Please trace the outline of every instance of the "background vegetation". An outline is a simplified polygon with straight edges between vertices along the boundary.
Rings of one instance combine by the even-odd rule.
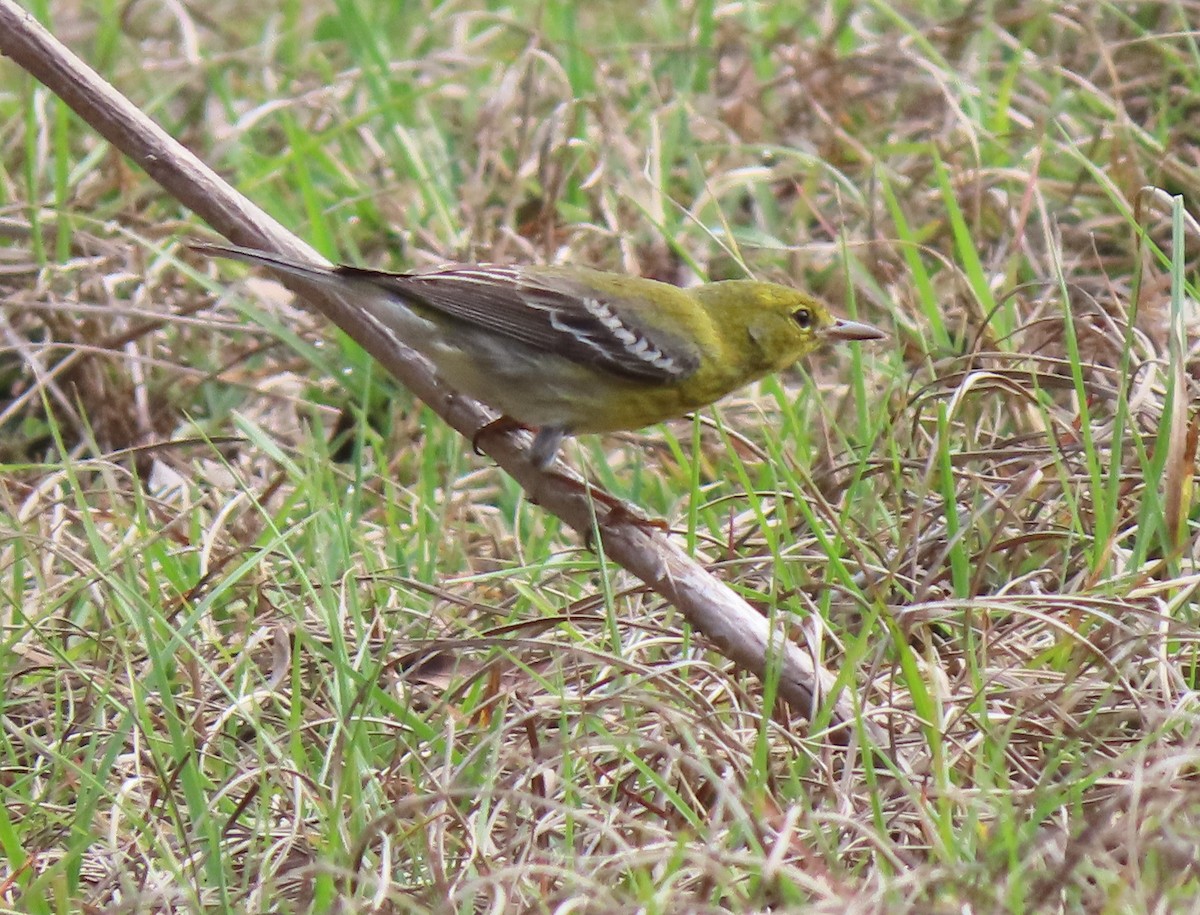
[[[676,614],[579,541],[272,281],[196,260],[180,244],[205,230],[29,78],[0,61],[0,724],[0,897],[11,911],[750,911],[1180,911],[1199,904],[1197,747],[1196,260],[1200,245],[1200,6],[1195,3],[611,3],[99,2],[29,2],[60,38],[263,207],[333,257],[400,268],[453,259],[576,262],[685,282],[749,274],[804,285],[892,334],[888,344],[827,352],[689,422],[570,445],[566,453],[614,492],[668,519],[691,551],[791,632],[870,706],[911,773],[832,745],[698,640]]]

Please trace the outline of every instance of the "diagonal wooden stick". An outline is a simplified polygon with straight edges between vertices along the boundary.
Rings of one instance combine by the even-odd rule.
[[[311,248],[236,191],[60,43],[13,0],[0,0],[0,50],[66,102],[82,119],[149,174],[165,190],[235,244],[264,249],[316,263],[327,263]],[[715,648],[741,668],[776,680],[778,695],[811,720],[827,702],[828,738],[841,745],[851,744],[857,733],[866,733],[875,751],[891,757],[866,708],[844,692],[834,697],[835,678],[746,602],[663,535],[636,524],[632,512],[615,512],[597,523],[605,553],[674,605]],[[467,439],[493,418],[481,405],[440,386],[426,361],[354,303],[296,280],[290,282],[308,304],[342,329],[384,367]],[[530,460],[525,435],[489,435],[480,446],[526,490],[532,500],[587,536],[593,530],[593,507],[582,487],[556,473],[539,472]]]

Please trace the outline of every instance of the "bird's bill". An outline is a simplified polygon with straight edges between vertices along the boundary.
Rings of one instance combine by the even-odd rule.
[[[823,335],[826,339],[836,341],[865,341],[882,339],[887,336],[884,332],[868,324],[841,319],[837,319],[833,325],[825,330]]]

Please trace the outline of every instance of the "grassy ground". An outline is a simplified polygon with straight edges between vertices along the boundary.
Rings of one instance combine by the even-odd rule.
[[[829,351],[689,422],[570,445],[567,453],[615,492],[668,519],[697,557],[780,621],[871,704],[915,776],[811,738],[800,718],[764,714],[763,686],[709,651],[677,615],[584,545],[270,280],[195,260],[179,244],[202,228],[13,66],[0,61],[0,656],[0,898],[9,911],[752,911],[1200,911],[1197,700],[1196,283],[1200,235],[1200,7],[1195,3],[824,3],[802,16],[785,3],[386,3],[65,3],[29,2],[64,41],[268,211],[332,256],[401,268],[451,259],[579,262],[674,280],[751,275],[802,284],[893,335],[887,345]]]

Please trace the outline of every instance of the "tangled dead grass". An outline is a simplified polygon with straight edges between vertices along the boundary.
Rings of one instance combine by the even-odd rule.
[[[680,39],[581,20],[586,48],[542,23],[446,5],[411,23],[386,66],[350,57],[358,39],[328,39],[324,65],[284,42],[248,46],[262,26],[184,8],[174,21],[135,6],[116,40],[139,49],[141,74],[111,65],[135,97],[162,98],[157,114],[288,213],[363,262],[570,259],[675,279],[753,272],[802,282],[896,330],[894,351],[847,366],[845,354],[815,358],[809,374],[722,405],[722,433],[698,433],[698,493],[672,439],[653,431],[585,454],[693,529],[703,556],[772,614],[794,614],[793,633],[871,702],[911,774],[833,748],[700,645],[673,612],[594,559],[356,356],[320,342],[327,333],[269,282],[214,296],[173,246],[184,226],[149,184],[82,134],[57,134],[50,101],[28,84],[3,102],[33,110],[1,135],[4,247],[0,249],[1,608],[5,641],[5,897],[15,909],[41,898],[108,911],[787,910],[936,911],[1173,909],[1196,898],[1195,568],[1195,324],[1194,279],[1198,203],[1193,4],[1136,3],[1101,14],[1036,2],[936,19],[917,8],[753,20],[738,6],[713,15],[709,58],[680,49],[702,42],[703,16]],[[55,21],[64,40],[99,48],[106,24],[64,6]],[[51,187],[60,135],[81,165],[60,198],[30,194]],[[298,40],[339,22],[326,10],[289,25]],[[307,157],[307,204],[288,191]],[[778,407],[812,391],[799,421]],[[729,462],[760,447],[773,461]]]

